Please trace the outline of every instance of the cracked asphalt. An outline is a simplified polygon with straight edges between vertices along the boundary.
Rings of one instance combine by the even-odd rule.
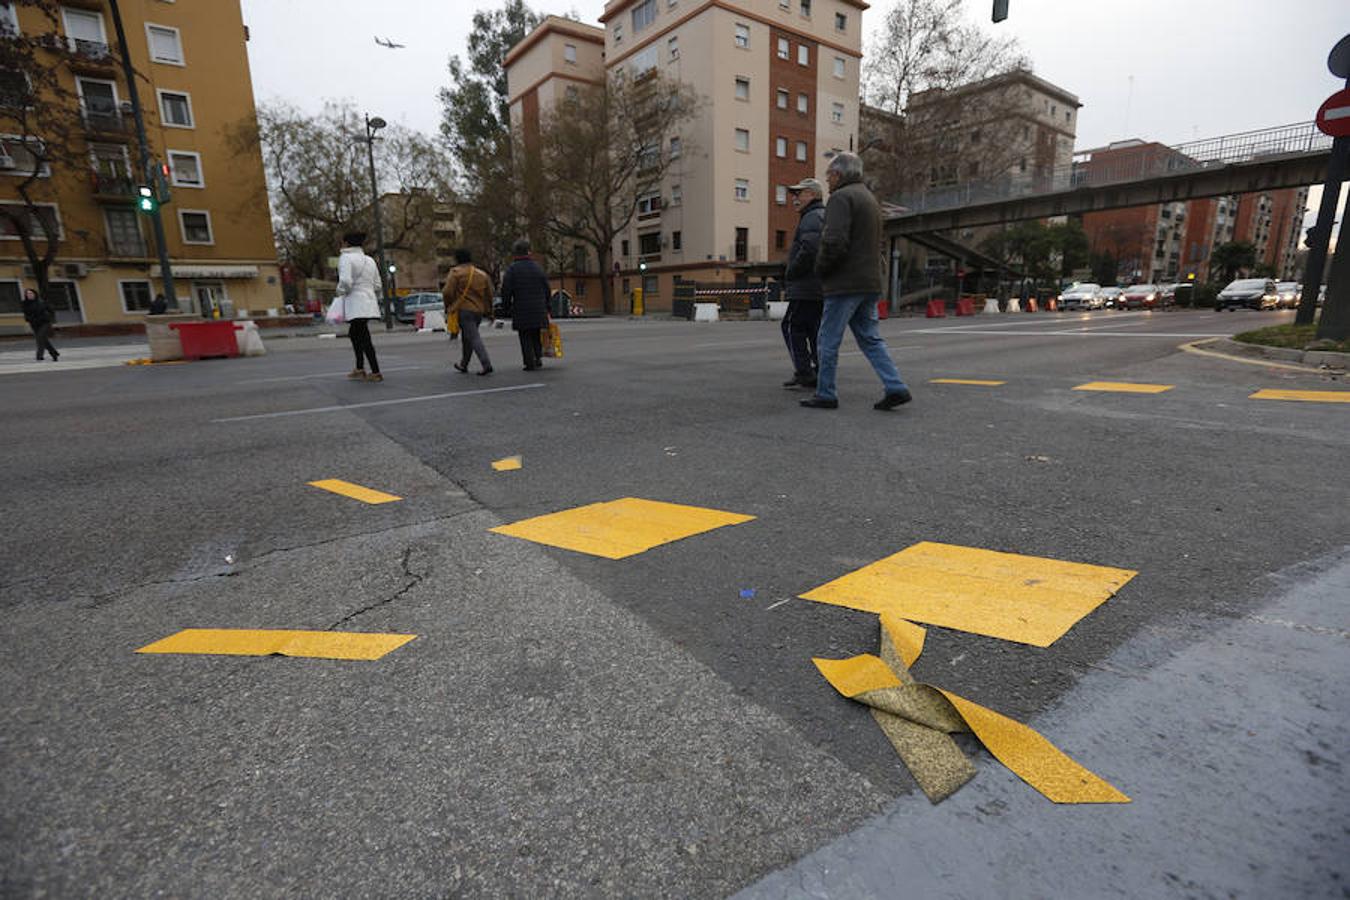
[[[517,370],[511,332],[488,332],[497,375],[467,379],[452,372],[444,336],[376,335],[386,383],[348,383],[346,345],[308,338],[269,342],[264,359],[2,375],[8,540],[0,548],[0,894],[7,896],[730,896],[930,896],[1041,896],[1047,883],[1079,895],[1188,896],[1343,895],[1346,836],[1346,622],[1342,616],[1348,491],[1333,473],[1350,445],[1347,406],[1249,401],[1258,387],[1346,390],[1344,378],[1182,355],[1179,343],[1282,319],[1280,314],[1177,313],[893,320],[882,326],[917,400],[894,414],[869,409],[880,390],[858,354],[844,356],[840,411],[805,411],[777,384],[788,374],[774,323],[564,322],[567,357],[534,374]],[[1051,806],[970,744],[980,775],[945,805],[930,808],[868,715],[822,683],[809,658],[875,651],[876,617],[793,597],[923,539],[1139,570],[1132,583],[1045,650],[933,627],[917,674],[1028,723],[1136,799],[1127,809]],[[754,514],[757,519],[611,562],[488,533],[500,523],[627,495]],[[191,626],[415,633],[417,639],[376,662],[135,654],[137,648]],[[316,478],[341,478],[403,498],[377,507],[307,487]],[[1089,395],[1071,388],[1090,379],[1173,384],[1164,395]],[[1290,727],[1249,741],[1226,724],[1275,717]],[[1159,743],[1141,723],[1152,709],[1186,740]],[[927,383],[951,377],[1007,380],[997,389]],[[497,474],[490,461],[517,453],[525,468]],[[1168,858],[1147,866],[1130,847]]]

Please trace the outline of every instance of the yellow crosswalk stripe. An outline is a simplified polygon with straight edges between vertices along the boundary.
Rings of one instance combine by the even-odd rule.
[[[1079,391],[1111,392],[1126,393],[1157,394],[1172,390],[1175,385],[1097,381],[1076,386],[1072,390]]]
[[[513,471],[520,470],[523,466],[522,457],[518,455],[497,460],[491,463],[491,467],[496,471]]]
[[[1350,391],[1283,390],[1279,389],[1264,389],[1251,394],[1248,399],[1291,401],[1331,403],[1350,403]]]
[[[401,497],[358,485],[339,479],[326,479],[306,483],[310,486],[354,499],[369,504],[379,504],[400,501]]]
[[[283,630],[211,629],[186,629],[141,648],[135,652],[149,654],[178,654],[262,656],[277,655],[297,657],[351,660],[377,660],[414,639],[417,635]]]
[[[977,386],[1001,386],[1006,384],[1006,381],[996,380],[962,379],[954,378],[939,378],[935,379],[931,379],[929,383],[936,384],[964,385]]]
[[[641,553],[658,546],[726,526],[752,521],[754,516],[636,498],[624,498],[614,501],[592,504],[493,528],[492,532],[609,559],[621,559]]]

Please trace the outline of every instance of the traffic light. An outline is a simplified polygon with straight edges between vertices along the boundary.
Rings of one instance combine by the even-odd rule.
[[[156,211],[158,204],[153,188],[146,185],[140,185],[138,189],[139,198],[138,203],[140,211],[147,213],[152,213]]]
[[[1003,21],[1008,17],[1009,7],[1009,0],[994,0],[993,5],[992,22],[997,23]]]

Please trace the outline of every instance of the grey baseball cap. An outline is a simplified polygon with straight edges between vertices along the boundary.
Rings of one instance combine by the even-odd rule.
[[[798,183],[787,188],[788,191],[795,192],[806,190],[812,191],[820,196],[824,196],[825,190],[821,182],[814,178],[805,178]]]

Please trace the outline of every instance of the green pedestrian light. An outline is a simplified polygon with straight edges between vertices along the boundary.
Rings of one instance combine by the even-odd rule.
[[[139,186],[138,190],[139,196],[139,208],[142,212],[151,213],[155,212],[157,206],[157,202],[152,188],[148,186]]]

